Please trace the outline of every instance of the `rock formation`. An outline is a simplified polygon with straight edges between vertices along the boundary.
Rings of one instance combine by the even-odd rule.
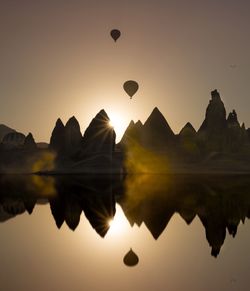
[[[11,132],[4,136],[4,137],[2,141],[2,146],[3,144],[4,149],[14,149],[21,148],[23,146],[25,139],[25,135],[21,133],[17,132]]]
[[[80,126],[76,118],[73,115],[68,121],[65,126],[65,150],[68,155],[72,155],[73,154],[79,150],[81,146],[82,137],[80,129]]]
[[[172,146],[175,140],[175,136],[173,132],[165,118],[156,106],[146,121],[143,126],[143,143],[147,148],[158,151],[164,151],[170,146]]]
[[[190,138],[191,139],[195,137],[196,135],[196,131],[190,122],[188,122],[181,130],[179,134],[179,137],[182,139]]]
[[[127,147],[133,146],[135,144],[140,144],[142,143],[143,129],[143,125],[139,119],[135,124],[133,120],[132,120],[124,133],[124,134],[119,144],[122,148]]]
[[[151,150],[157,152],[165,152],[174,144],[175,140],[175,136],[173,132],[167,122],[165,118],[156,106],[144,124],[142,124],[140,120],[135,123],[131,121],[122,138],[120,144],[123,149],[125,145],[128,149],[133,145],[138,145],[143,148]]]
[[[205,119],[202,124],[199,130],[198,129],[198,133],[205,131],[210,135],[214,135],[215,134],[220,133],[226,129],[226,111],[224,105],[224,104],[221,99],[220,96],[219,92],[215,89],[216,90],[211,91],[211,99],[207,108],[206,111]]]
[[[109,122],[110,120],[107,114],[104,110],[101,110],[92,120],[85,132],[83,138],[82,147],[84,155],[91,154],[106,154],[112,156],[113,151],[114,151],[116,135],[114,129],[110,126]]]
[[[32,133],[30,133],[25,137],[24,144],[24,149],[29,150],[33,150],[37,149],[37,146],[33,137]]]
[[[192,160],[197,159],[200,155],[200,151],[198,147],[197,138],[197,134],[194,128],[191,123],[188,122],[181,130],[178,136],[178,143],[180,151],[180,152],[185,160]]]
[[[224,105],[217,90],[211,91],[211,99],[207,108],[206,111],[205,119],[202,124],[198,132],[199,146],[203,152],[220,151],[224,149],[226,142],[227,128],[226,111]]]
[[[229,150],[231,152],[236,152],[240,150],[243,144],[244,140],[244,129],[242,129],[238,121],[237,114],[235,110],[233,110],[233,111],[229,113],[227,120],[227,150]]]
[[[227,125],[229,128],[232,127],[230,128],[235,127],[240,128],[240,123],[239,125],[237,114],[235,110],[233,110],[233,111],[229,113],[227,120]]]
[[[1,142],[6,134],[13,132],[15,132],[15,130],[11,128],[10,128],[7,126],[3,124],[0,124],[0,142]]]
[[[59,155],[65,152],[65,128],[60,118],[58,118],[56,122],[56,124],[52,132],[52,134],[50,140],[50,144],[49,148],[53,150]]]
[[[124,172],[163,173],[175,170],[196,171],[199,167],[206,170],[230,170],[249,171],[250,151],[250,129],[246,129],[244,124],[240,125],[235,109],[229,113],[227,118],[224,104],[217,90],[212,90],[211,99],[207,107],[204,121],[197,132],[189,122],[182,128],[179,134],[175,135],[165,118],[156,106],[144,124],[140,120],[136,122],[131,121],[120,142],[115,149],[115,130],[110,126],[108,114],[103,109],[95,116],[82,137],[79,124],[74,116],[69,119],[65,126],[60,119],[58,119],[51,135],[49,149],[56,153],[56,163],[58,167],[54,170],[60,170],[64,172],[85,173],[119,173]],[[0,169],[13,168],[21,165],[30,158],[29,150],[45,151],[48,147],[38,147],[32,135],[26,136],[0,124],[0,138],[5,134],[0,145],[1,162]],[[193,169],[189,168],[192,163]],[[11,162],[15,166],[10,166]]]

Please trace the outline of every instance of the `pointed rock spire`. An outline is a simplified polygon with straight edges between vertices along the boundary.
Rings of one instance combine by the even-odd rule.
[[[72,116],[67,122],[65,126],[65,146],[66,152],[70,155],[78,150],[81,146],[82,137],[80,129],[80,126],[75,116]]]
[[[239,125],[237,114],[235,110],[233,110],[233,111],[229,113],[227,120],[227,123],[228,127],[236,127],[240,128],[240,123]]]
[[[221,99],[220,96],[219,92],[215,89],[215,90],[211,91],[211,99],[208,106],[206,110],[206,114],[205,119],[200,128],[197,132],[206,131],[210,133],[218,133],[222,131],[226,128],[226,111],[224,105],[224,104]]]
[[[143,126],[143,144],[150,149],[163,151],[169,146],[167,145],[172,145],[175,139],[175,136],[173,132],[165,118],[156,106],[146,121]]]
[[[181,136],[191,135],[195,135],[196,133],[196,131],[190,122],[188,122],[181,130],[179,134]]]
[[[143,130],[143,126],[140,120],[139,120],[135,123],[132,119],[131,121],[129,124],[129,125],[125,131],[123,136],[119,144],[122,146],[129,146],[135,143],[141,143],[142,132]]]
[[[106,112],[102,109],[92,120],[85,132],[83,138],[83,150],[87,153],[97,153],[95,152],[101,153],[101,152],[106,154],[111,155],[114,149],[115,145],[115,141],[116,135],[114,129],[110,125],[110,120]]]
[[[56,124],[52,132],[52,134],[50,140],[50,148],[55,151],[59,154],[63,153],[65,149],[65,127],[60,118],[58,118],[56,122]]]
[[[30,133],[25,137],[24,144],[24,148],[28,150],[33,150],[37,148],[37,146],[33,137],[32,133]]]
[[[174,135],[174,134],[168,123],[162,113],[161,113],[157,107],[155,107],[150,115],[144,124],[144,128],[150,130],[152,129],[158,131],[163,131],[169,136],[173,137]]]

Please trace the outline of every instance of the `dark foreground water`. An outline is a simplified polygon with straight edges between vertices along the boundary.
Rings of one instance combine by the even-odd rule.
[[[141,175],[122,177],[98,176],[71,176],[66,177],[18,176],[0,176],[0,290],[61,290],[112,290],[116,291],[143,290],[210,290],[249,290],[250,252],[250,176],[229,176],[179,175],[175,176]],[[133,257],[129,261],[136,266],[130,267],[122,261],[131,248],[139,260]]]

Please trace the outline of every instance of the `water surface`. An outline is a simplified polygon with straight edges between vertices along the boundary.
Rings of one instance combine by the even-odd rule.
[[[250,257],[248,248],[250,244],[250,177],[246,176],[164,175],[139,175],[123,177],[101,176],[12,176],[0,176],[0,219],[1,243],[0,256],[2,265],[0,274],[1,290],[141,290],[249,290],[248,276],[250,269]],[[139,263],[133,267],[127,267],[122,260],[131,247],[139,258]]]

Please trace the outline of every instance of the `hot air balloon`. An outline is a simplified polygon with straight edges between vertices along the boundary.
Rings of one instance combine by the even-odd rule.
[[[123,85],[123,87],[125,91],[130,97],[131,100],[133,96],[137,91],[139,87],[138,83],[132,80],[128,80],[130,81],[126,81]]]
[[[119,37],[120,37],[121,33],[118,29],[114,29],[112,30],[111,30],[110,34],[114,41],[116,42]]]
[[[123,261],[125,265],[130,267],[134,266],[138,264],[139,260],[138,256],[133,252],[132,247],[129,252],[124,256]]]

